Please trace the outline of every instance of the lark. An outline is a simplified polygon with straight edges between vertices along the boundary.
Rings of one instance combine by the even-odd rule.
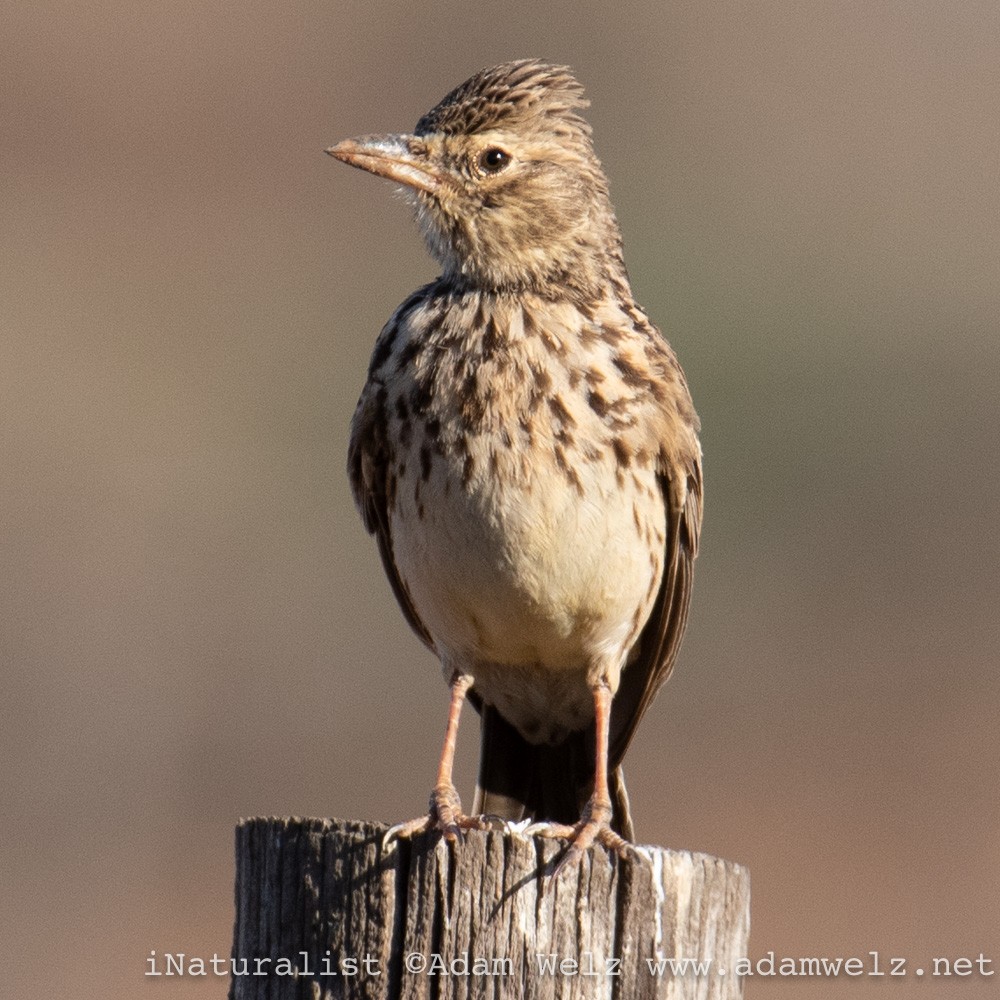
[[[567,67],[523,59],[481,71],[452,91],[419,121],[413,133],[349,138],[326,151],[337,159],[398,183],[411,199],[423,238],[443,273],[400,304],[378,337],[351,429],[348,470],[356,504],[377,545],[391,588],[411,628],[440,661],[451,695],[443,749],[428,815],[393,829],[399,837],[434,827],[453,841],[488,817],[535,820],[531,831],[568,840],[563,865],[597,842],[621,852],[634,837],[621,764],[636,727],[673,668],[686,622],[702,515],[700,428],[683,372],[670,346],[633,298],[606,176],[594,151],[582,88]],[[459,716],[466,699],[481,715],[481,759],[473,813],[464,814],[452,775]]]

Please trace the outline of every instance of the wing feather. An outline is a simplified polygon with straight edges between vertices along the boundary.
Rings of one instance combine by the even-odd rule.
[[[613,702],[609,748],[609,768],[619,766],[641,719],[672,671],[685,629],[690,602],[694,564],[697,554],[703,509],[702,478],[700,451],[695,447],[685,459],[664,462],[660,482],[666,506],[666,530],[663,577],[653,609],[635,647],[637,652],[623,670],[619,689]]]
[[[397,569],[393,552],[391,528],[391,512],[395,496],[394,456],[388,434],[385,385],[380,376],[380,369],[390,357],[392,345],[409,309],[420,300],[419,292],[404,303],[382,331],[376,345],[371,368],[352,420],[348,454],[347,470],[355,502],[366,528],[376,539],[384,570],[397,601],[408,623],[424,644],[431,650],[435,650],[433,641],[417,612],[407,588]]]

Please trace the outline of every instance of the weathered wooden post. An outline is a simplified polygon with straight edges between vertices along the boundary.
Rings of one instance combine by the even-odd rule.
[[[580,865],[553,878],[541,871],[558,852],[559,844],[510,832],[469,833],[464,843],[451,847],[435,834],[381,849],[386,827],[372,823],[311,819],[250,819],[237,828],[236,908],[230,1000],[457,1000],[461,999],[658,1000],[737,1000],[743,996],[742,980],[733,973],[738,959],[746,955],[749,926],[749,873],[742,866],[700,854],[642,847],[637,857],[613,858],[602,848],[592,849]]]

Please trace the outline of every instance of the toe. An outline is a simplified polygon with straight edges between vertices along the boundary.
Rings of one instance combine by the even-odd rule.
[[[435,787],[431,793],[428,812],[425,816],[392,826],[383,837],[383,850],[389,850],[395,840],[411,838],[431,830],[439,831],[451,844],[463,841],[465,830],[484,830],[493,828],[493,822],[498,818],[471,816],[463,814],[460,799],[453,785],[440,785]]]
[[[536,836],[548,839],[561,839],[570,840],[575,837],[579,828],[579,824],[575,826],[545,821],[530,824],[523,832],[528,836]]]
[[[619,856],[626,856],[635,850],[630,843],[612,829],[610,823],[612,812],[610,804],[599,799],[591,799],[584,809],[580,821],[574,825],[549,822],[533,823],[524,831],[527,835],[568,841],[565,849],[552,870],[555,875],[579,862],[587,850],[597,843]]]
[[[391,826],[384,835],[382,841],[383,850],[390,850],[395,842],[400,839],[409,839],[424,832],[430,827],[433,818],[429,815],[425,816]]]

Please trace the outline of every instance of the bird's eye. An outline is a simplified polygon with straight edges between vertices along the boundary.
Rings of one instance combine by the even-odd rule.
[[[481,152],[478,158],[478,166],[484,173],[495,174],[507,167],[511,161],[511,155],[499,147],[490,147]]]

